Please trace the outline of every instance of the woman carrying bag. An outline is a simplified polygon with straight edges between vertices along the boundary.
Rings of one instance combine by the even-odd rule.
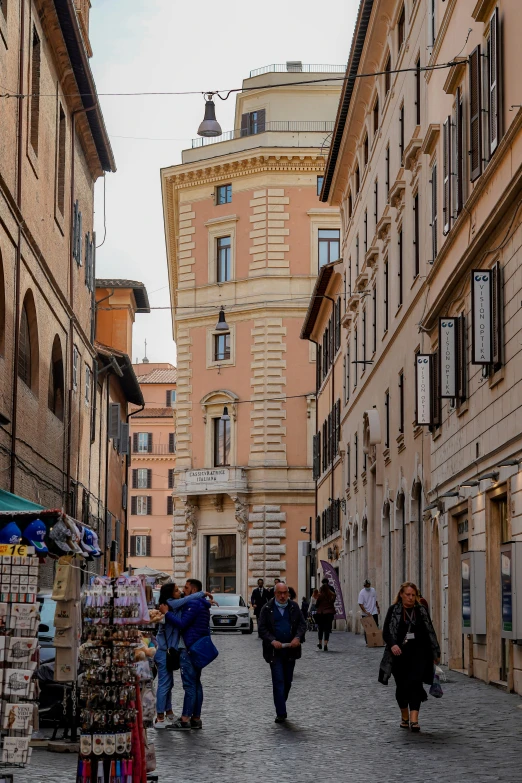
[[[388,610],[384,624],[383,635],[386,647],[381,663],[378,681],[386,686],[392,673],[396,683],[396,697],[402,716],[401,727],[416,732],[421,731],[418,720],[421,703],[428,699],[422,683],[433,685],[435,666],[440,658],[440,647],[428,611],[419,603],[417,586],[410,582],[404,582],[401,587],[395,601]]]
[[[327,579],[324,579],[317,598],[315,607],[316,611],[315,620],[318,627],[318,648],[322,650],[322,641],[324,635],[324,651],[328,651],[328,644],[334,617],[336,612],[335,605],[336,595],[330,587]]]

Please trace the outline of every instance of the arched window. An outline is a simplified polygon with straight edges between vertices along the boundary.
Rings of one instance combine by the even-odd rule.
[[[33,295],[30,289],[25,296],[20,317],[20,326],[18,360],[18,374],[22,381],[36,394],[38,394],[39,362],[38,333],[37,329],[36,312]]]
[[[54,339],[51,358],[49,377],[48,398],[48,408],[55,414],[57,418],[63,421],[64,411],[64,380],[63,361],[61,343],[57,334]]]

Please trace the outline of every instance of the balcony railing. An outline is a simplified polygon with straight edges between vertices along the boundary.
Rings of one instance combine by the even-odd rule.
[[[259,135],[264,132],[272,131],[279,132],[318,132],[329,133],[333,131],[334,125],[334,121],[321,121],[317,120],[305,121],[289,121],[281,120],[277,121],[264,122],[264,129],[253,133],[246,129],[236,129],[228,131],[217,137],[210,137],[206,138],[200,137],[192,139],[192,148],[197,148],[208,145],[255,135]]]
[[[296,61],[282,64],[272,64],[250,71],[250,78],[268,73],[283,73],[287,72],[294,73],[298,72],[311,73],[345,73],[346,69],[346,65],[313,64],[306,64]]]
[[[132,449],[132,455],[137,457],[142,456],[144,457],[152,455],[175,455],[175,450],[173,451],[169,450],[169,444],[159,444],[157,445],[153,445],[151,450],[143,449]]]

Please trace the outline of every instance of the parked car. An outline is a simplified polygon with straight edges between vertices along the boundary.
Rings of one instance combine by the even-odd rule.
[[[48,589],[41,589],[36,598],[40,604],[40,622],[38,636],[40,651],[40,663],[44,664],[55,660],[55,655],[54,638],[55,632],[54,619],[56,603],[52,598],[52,590]]]
[[[241,595],[237,594],[221,593],[217,593],[212,595],[218,606],[211,606],[210,610],[211,620],[210,626],[211,630],[230,631],[239,631],[244,634],[252,634],[254,627],[253,620],[250,615],[248,607]]]

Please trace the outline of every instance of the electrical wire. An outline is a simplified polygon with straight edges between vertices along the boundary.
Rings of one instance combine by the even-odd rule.
[[[105,242],[107,234],[106,225],[106,174],[104,174],[103,179],[103,216],[104,232],[104,236],[102,242],[98,245],[96,245],[96,249],[102,246]]]

